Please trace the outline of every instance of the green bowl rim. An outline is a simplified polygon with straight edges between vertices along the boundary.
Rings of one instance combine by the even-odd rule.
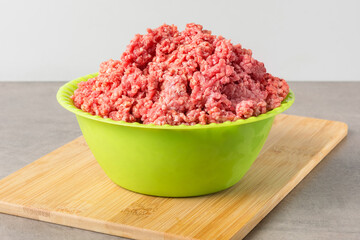
[[[256,117],[252,117],[245,119],[241,119],[234,121],[227,121],[223,123],[212,123],[204,125],[199,124],[193,125],[177,125],[175,126],[166,124],[164,125],[147,124],[143,124],[136,122],[131,123],[123,121],[116,121],[109,118],[103,118],[99,116],[90,114],[79,109],[73,104],[73,100],[70,98],[78,87],[78,83],[82,81],[87,81],[88,79],[96,77],[99,73],[93,73],[73,80],[67,83],[60,87],[57,93],[57,100],[61,106],[79,116],[83,117],[97,121],[109,124],[132,127],[142,128],[157,129],[179,129],[183,130],[190,129],[196,129],[213,128],[245,124],[255,122],[269,118],[283,112],[291,106],[295,100],[294,93],[290,90],[288,95],[282,102],[281,106],[267,112]]]

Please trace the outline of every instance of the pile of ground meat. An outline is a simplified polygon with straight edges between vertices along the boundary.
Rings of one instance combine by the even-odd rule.
[[[186,125],[217,123],[244,119],[264,113],[279,106],[289,92],[289,87],[285,80],[273,76],[266,72],[264,64],[254,59],[251,50],[243,49],[240,44],[234,45],[228,40],[220,36],[211,35],[211,31],[203,30],[203,26],[191,23],[187,25],[184,31],[179,32],[176,26],[165,24],[155,29],[148,29],[145,35],[136,35],[127,47],[119,60],[109,60],[100,64],[99,76],[78,84],[78,88],[72,97],[75,106],[94,115],[128,122],[151,123],[158,125],[168,124],[173,125],[187,124]]]

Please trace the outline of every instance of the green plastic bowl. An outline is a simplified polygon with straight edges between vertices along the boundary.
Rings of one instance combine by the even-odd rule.
[[[184,125],[176,126],[165,125],[161,126],[150,124],[130,123],[94,116],[75,107],[71,98],[80,81],[85,81],[96,76],[98,74],[90,74],[67,83],[58,90],[57,97],[58,102],[66,109],[76,114],[79,125],[86,141],[95,158],[109,178],[121,187],[143,194],[170,197],[181,197],[196,196],[213,193],[230,187],[239,181],[248,170],[258,155],[264,144],[272,125],[275,116],[290,107],[294,101],[294,96],[291,90],[281,106],[257,117],[251,117],[245,120],[240,120],[218,124],[198,125],[188,126]]]

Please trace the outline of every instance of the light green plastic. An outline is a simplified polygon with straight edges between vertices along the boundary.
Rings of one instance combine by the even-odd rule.
[[[139,193],[158,196],[175,197],[182,197],[197,196],[217,192],[230,187],[239,181],[248,170],[258,155],[265,142],[272,125],[275,116],[290,107],[294,101],[294,94],[290,92],[280,107],[259,116],[237,121],[214,124],[188,126],[184,125],[176,126],[165,125],[161,126],[150,124],[130,123],[94,116],[75,107],[70,97],[80,81],[85,81],[98,75],[92,74],[71,81],[60,88],[57,94],[57,100],[64,108],[76,114],[77,119],[85,139],[90,149],[103,170],[111,180],[122,187]]]

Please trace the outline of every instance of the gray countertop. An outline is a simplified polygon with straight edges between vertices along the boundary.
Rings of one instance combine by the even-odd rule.
[[[296,96],[295,104],[286,113],[292,114],[341,121],[349,125],[349,134],[297,187],[248,234],[246,240],[255,239],[360,239],[360,93],[360,82],[346,83],[314,82],[291,82],[290,85]],[[51,83],[0,83],[0,179],[8,175],[44,155],[81,135],[74,115],[61,108],[56,101],[55,95],[57,90],[63,83],[59,82]],[[103,234],[8,215],[0,213],[0,239],[5,240],[9,239],[13,240],[34,239],[38,240],[49,239],[57,240],[62,239],[125,239]]]

